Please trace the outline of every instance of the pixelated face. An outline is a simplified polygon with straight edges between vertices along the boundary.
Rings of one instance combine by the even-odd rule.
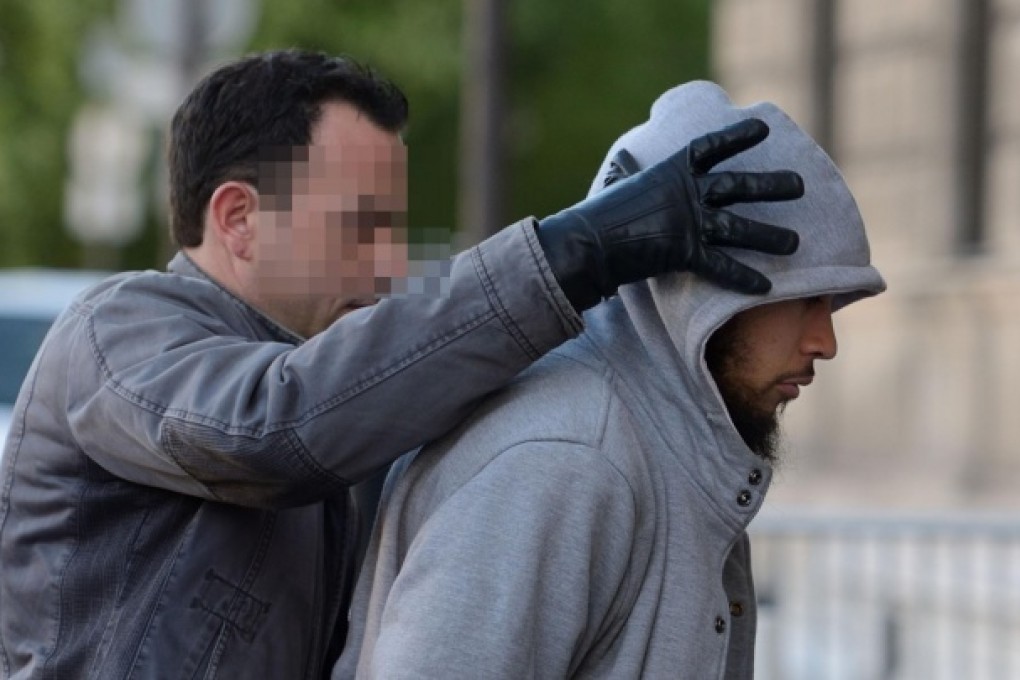
[[[261,291],[266,297],[289,298],[328,298],[343,301],[344,311],[370,304],[391,290],[393,280],[407,275],[406,221],[407,199],[407,151],[399,136],[378,127],[354,107],[344,103],[326,103],[313,131],[311,146],[290,150],[290,159],[261,166],[260,172],[269,167],[276,177],[260,177],[260,203],[256,260]]]
[[[735,425],[751,449],[767,458],[771,458],[778,426],[777,413],[783,405],[799,396],[800,389],[813,381],[815,359],[829,360],[837,354],[837,343],[832,320],[833,296],[828,295],[782,301],[758,306],[736,314],[710,337],[706,352],[706,361]]]

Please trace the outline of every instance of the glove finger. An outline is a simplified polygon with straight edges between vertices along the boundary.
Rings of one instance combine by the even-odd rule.
[[[772,286],[771,281],[758,271],[739,262],[718,250],[706,249],[703,253],[703,257],[699,266],[691,269],[692,272],[711,282],[724,288],[747,294],[763,294],[769,292]]]
[[[804,193],[804,184],[800,175],[794,171],[755,172],[726,172],[716,173],[696,179],[705,204],[714,207],[721,207],[740,202],[754,202],[765,201],[772,202],[792,200],[802,197]]]
[[[709,133],[690,142],[688,146],[688,162],[693,173],[698,174],[706,173],[717,164],[758,144],[768,136],[769,129],[765,122],[756,118],[749,118],[720,130]]]
[[[725,211],[715,211],[706,214],[703,230],[703,239],[706,244],[717,246],[725,246],[753,250],[775,255],[789,255],[795,252],[799,245],[799,235],[793,230],[741,217]]]

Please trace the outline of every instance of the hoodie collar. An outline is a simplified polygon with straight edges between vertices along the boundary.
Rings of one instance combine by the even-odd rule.
[[[872,265],[863,220],[844,178],[825,152],[779,108],[767,101],[745,108],[736,107],[716,84],[697,81],[667,91],[654,103],[649,120],[626,133],[612,146],[592,184],[590,195],[602,189],[611,160],[621,147],[628,150],[642,169],[656,164],[701,135],[752,116],[766,121],[772,133],[764,142],[713,169],[760,172],[786,168],[799,172],[805,180],[805,196],[797,201],[739,204],[726,209],[745,218],[795,229],[800,236],[800,247],[793,256],[779,257],[735,249],[724,249],[727,254],[767,275],[774,286],[765,296],[750,296],[721,289],[690,274],[671,274],[620,288],[619,298],[596,308],[585,316],[594,342],[636,393],[649,395],[641,400],[668,438],[681,417],[693,449],[672,448],[678,459],[717,501],[724,515],[745,526],[759,507],[771,479],[771,467],[747,447],[733,425],[703,356],[709,336],[737,313],[755,306],[797,298],[833,294],[835,309],[885,290],[884,280]]]

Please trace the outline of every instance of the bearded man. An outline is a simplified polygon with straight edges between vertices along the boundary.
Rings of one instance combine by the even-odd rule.
[[[624,135],[611,149],[592,187],[593,196],[637,169],[651,166],[709,129],[754,117],[765,121],[772,131],[766,143],[719,168],[743,172],[777,165],[801,173],[809,190],[797,204],[761,204],[740,209],[746,219],[783,224],[799,232],[801,248],[784,260],[733,253],[743,264],[762,269],[774,286],[763,298],[718,290],[682,273],[622,287],[619,297],[587,313],[583,335],[545,357],[490,400],[456,431],[397,464],[389,479],[351,615],[352,636],[333,677],[438,678],[752,678],[756,612],[746,528],[764,501],[777,451],[777,413],[813,380],[815,361],[834,359],[837,349],[831,314],[849,303],[884,291],[885,283],[872,265],[861,216],[845,181],[822,149],[777,107],[766,102],[741,110],[714,84],[699,81],[670,90],[653,105],[650,120]]]

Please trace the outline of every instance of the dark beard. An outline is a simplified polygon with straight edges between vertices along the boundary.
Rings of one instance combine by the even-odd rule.
[[[734,426],[750,450],[771,464],[777,464],[781,435],[779,415],[785,407],[784,403],[776,411],[763,411],[754,406],[754,395],[741,385],[737,379],[746,353],[741,339],[727,323],[714,333],[707,343],[705,357],[709,369],[716,383]]]
[[[778,454],[781,438],[779,415],[786,405],[781,405],[775,412],[764,413],[750,406],[735,393],[728,394],[720,383],[720,391],[735,427],[748,447],[756,454],[774,466],[778,461]]]

